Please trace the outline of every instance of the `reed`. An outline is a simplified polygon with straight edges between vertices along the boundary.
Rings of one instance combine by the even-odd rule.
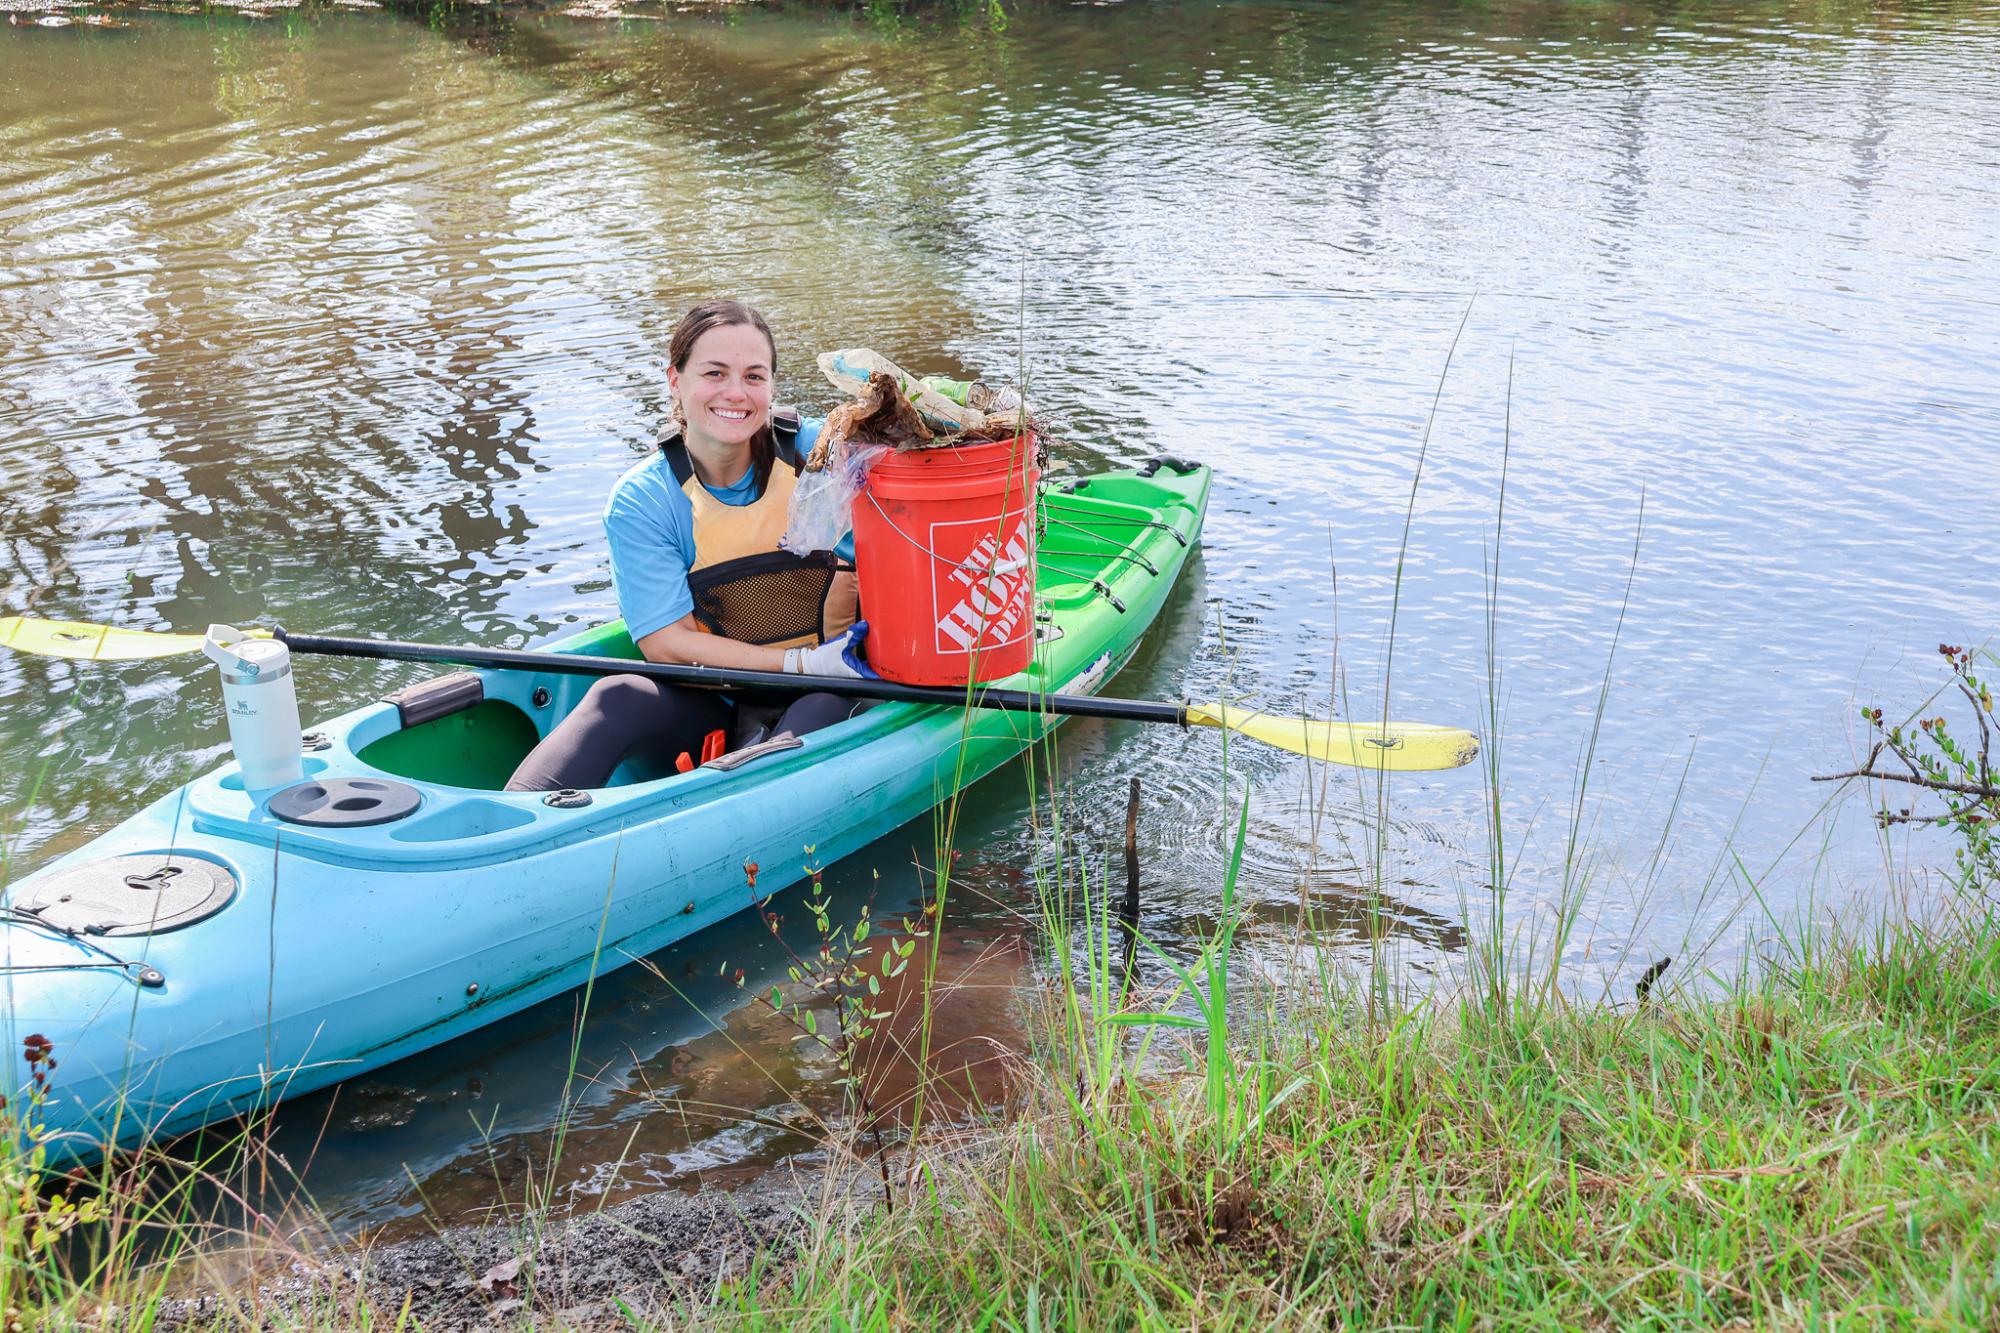
[[[1122,1042],[1131,1016],[1063,1004],[1070,1060],[1030,1070],[1028,1106],[972,1165],[938,1164],[936,1197],[808,1250],[795,1270],[725,1315],[746,1327],[888,1321],[945,1327],[999,1320],[1017,1326],[1635,1327],[1990,1326],[2000,1311],[2000,939],[1991,902],[1957,899],[1932,916],[1792,935],[1777,967],[1730,977],[1717,992],[1622,1007],[1571,1004],[1545,992],[1517,994],[1505,1009],[1431,997],[1366,1020],[1374,988],[1359,983],[1308,1021],[1235,1023],[1220,1059],[1207,1025],[1147,1053]],[[1102,978],[1116,953],[1094,926],[1075,933],[1095,951],[1084,972]]]

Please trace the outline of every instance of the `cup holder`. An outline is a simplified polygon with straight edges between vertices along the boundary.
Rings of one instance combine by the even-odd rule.
[[[422,798],[417,789],[407,784],[381,779],[333,779],[300,783],[272,795],[267,808],[272,816],[291,823],[320,827],[365,827],[393,822],[407,817],[419,808]]]

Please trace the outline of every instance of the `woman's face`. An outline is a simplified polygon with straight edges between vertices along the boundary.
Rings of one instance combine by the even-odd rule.
[[[681,404],[690,442],[733,446],[747,443],[769,419],[772,387],[771,347],[762,332],[750,325],[724,325],[709,329],[696,340],[683,368],[668,368],[669,384]]]

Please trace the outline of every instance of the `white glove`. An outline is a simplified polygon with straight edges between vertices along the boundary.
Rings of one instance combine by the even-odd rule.
[[[867,622],[863,619],[826,643],[810,647],[793,647],[785,650],[783,671],[792,674],[869,679],[880,679],[879,675],[867,663],[863,654],[863,646],[868,630]]]

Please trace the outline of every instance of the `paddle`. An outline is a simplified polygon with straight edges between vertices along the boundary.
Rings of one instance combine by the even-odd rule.
[[[1247,712],[1219,703],[1179,704],[981,687],[923,687],[882,680],[816,677],[560,653],[492,649],[296,634],[279,628],[271,633],[297,653],[587,675],[634,674],[699,688],[749,688],[801,693],[819,690],[856,698],[1222,728],[1291,752],[1356,767],[1397,771],[1429,771],[1463,766],[1478,754],[1478,738],[1461,729],[1425,724],[1348,724]],[[0,616],[0,647],[77,660],[139,660],[200,651],[204,638],[198,635],[152,633],[77,623]]]

